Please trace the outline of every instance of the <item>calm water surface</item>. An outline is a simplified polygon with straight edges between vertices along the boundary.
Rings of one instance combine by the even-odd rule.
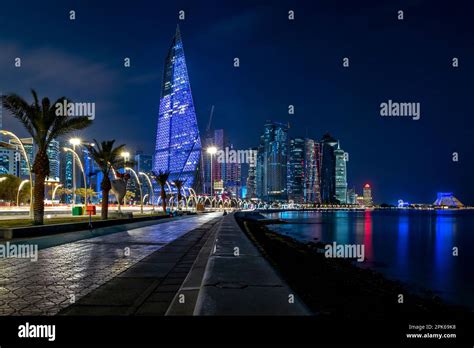
[[[375,211],[355,212],[351,211],[317,212],[288,212],[265,214],[268,218],[282,218],[290,224],[274,225],[268,226],[274,231],[294,238],[301,241],[321,241],[327,243],[333,242],[365,245],[365,255],[368,260],[364,265],[381,272],[389,278],[403,281],[413,290],[429,289],[447,301],[467,305],[474,310],[474,211],[422,211],[399,210],[395,211]],[[459,256],[455,257],[451,254],[454,246],[459,248]]]

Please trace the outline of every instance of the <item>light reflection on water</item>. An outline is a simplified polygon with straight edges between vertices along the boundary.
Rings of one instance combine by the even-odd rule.
[[[345,211],[323,212],[288,212],[264,214],[271,218],[281,218],[291,224],[271,225],[270,229],[302,241],[320,241],[328,243],[335,241],[341,244],[365,244],[365,255],[368,260],[363,266],[371,267],[383,273],[390,278],[400,280],[408,284],[413,290],[428,289],[449,301],[464,304],[474,308],[474,229],[474,212],[466,210],[462,211],[367,211],[363,212]],[[458,247],[460,256],[453,256],[453,247]]]

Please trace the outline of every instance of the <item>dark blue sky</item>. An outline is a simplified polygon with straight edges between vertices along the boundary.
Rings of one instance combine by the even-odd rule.
[[[452,191],[465,203],[474,203],[474,188],[472,184],[474,123],[472,116],[474,47],[473,8],[468,1],[334,1],[143,1],[19,1],[2,3],[0,14],[0,91],[18,93],[27,97],[30,87],[52,98],[64,95],[76,101],[96,101],[96,120],[93,126],[80,134],[83,138],[116,139],[131,149],[153,153],[163,63],[175,29],[179,10],[185,10],[186,21],[179,21],[200,129],[204,131],[211,105],[215,104],[214,127],[225,128],[236,148],[255,146],[265,120],[271,119],[291,124],[291,135],[319,138],[328,131],[341,141],[341,147],[351,155],[348,163],[349,185],[360,191],[365,181],[372,184],[376,201],[393,203],[400,198],[412,202],[433,202],[437,191]],[[379,104],[388,100],[421,103],[421,119],[417,122],[407,118],[384,118],[379,115]],[[18,123],[4,114],[4,129],[20,130]],[[22,57],[22,69],[13,68],[14,57]],[[131,57],[132,68],[123,68],[123,57]],[[342,57],[350,57],[350,69],[342,68]],[[455,69],[450,65],[453,57],[459,57],[460,67]],[[233,68],[233,57],[240,57],[241,68]],[[295,10],[295,21],[287,21],[289,9]],[[397,21],[398,9],[404,10],[405,21]],[[69,21],[70,9],[76,10],[76,21]],[[295,115],[288,115],[288,104],[295,105]],[[459,162],[452,163],[453,151],[459,152]]]

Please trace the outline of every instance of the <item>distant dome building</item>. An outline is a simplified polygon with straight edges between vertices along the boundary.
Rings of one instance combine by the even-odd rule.
[[[436,201],[433,204],[436,206],[445,206],[453,208],[461,208],[464,206],[456,197],[455,198],[451,192],[445,193],[447,192],[438,192]]]

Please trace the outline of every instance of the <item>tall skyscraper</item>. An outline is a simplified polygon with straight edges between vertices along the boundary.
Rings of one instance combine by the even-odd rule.
[[[59,181],[60,173],[60,150],[59,141],[53,139],[48,146],[47,151],[47,155],[49,159],[49,165],[50,171],[49,178],[50,178],[55,181]]]
[[[318,204],[321,203],[320,178],[320,158],[321,160],[320,151],[320,144],[316,141],[312,139],[305,139],[305,159],[304,192],[304,199],[306,203],[314,203]]]
[[[261,199],[272,201],[279,201],[287,199],[287,167],[288,145],[288,126],[280,123],[270,121],[265,124],[264,131],[260,138],[260,144],[258,149],[256,173],[257,181],[257,197]]]
[[[31,166],[33,166],[33,162],[36,151],[35,145],[32,138],[21,138],[20,140],[23,144],[26,153]],[[25,159],[20,149],[18,149],[19,155],[16,155],[16,158],[19,162],[19,177],[23,179],[29,179],[29,172],[27,164]],[[19,145],[15,139],[10,139],[8,143],[15,145]]]
[[[256,159],[255,157],[253,162],[249,164],[246,182],[246,193],[245,198],[248,199],[253,199],[257,197],[256,186]],[[255,153],[257,152],[258,148],[252,148],[251,150]]]
[[[73,154],[69,151],[60,151],[60,181],[62,185],[62,188],[72,191],[73,187]],[[64,194],[61,198],[63,202],[70,203],[72,200],[73,194],[69,193],[68,194]],[[68,141],[61,141],[61,147],[69,147]]]
[[[179,179],[185,181],[185,186],[192,187],[199,171],[199,164],[201,157],[201,144],[188,74],[180,31],[178,26],[166,59],[163,74],[156,140],[153,169],[156,173],[160,170],[170,172],[169,181]]]
[[[332,204],[336,203],[336,157],[334,152],[337,144],[337,140],[332,137],[328,132],[323,137],[321,141],[321,199],[323,204]]]
[[[227,194],[233,197],[241,197],[242,183],[242,178],[241,180],[242,172],[242,164],[238,163],[238,159],[234,162],[230,161],[226,161],[224,165],[223,182],[224,180],[224,189]],[[231,143],[229,147],[228,146],[229,151],[236,151]]]
[[[340,147],[339,141],[337,147],[334,151],[335,159],[335,197],[337,201],[341,204],[347,204],[347,176],[346,157],[345,153]]]
[[[371,206],[373,205],[373,201],[372,196],[371,187],[369,184],[365,184],[363,190],[363,201],[365,206]]]
[[[293,201],[296,203],[303,203],[304,199],[305,173],[305,139],[301,138],[292,138],[289,143],[288,173],[287,181],[288,195],[288,199]]]
[[[347,204],[357,204],[355,189],[356,188],[352,188],[347,190],[347,201],[346,199]]]

